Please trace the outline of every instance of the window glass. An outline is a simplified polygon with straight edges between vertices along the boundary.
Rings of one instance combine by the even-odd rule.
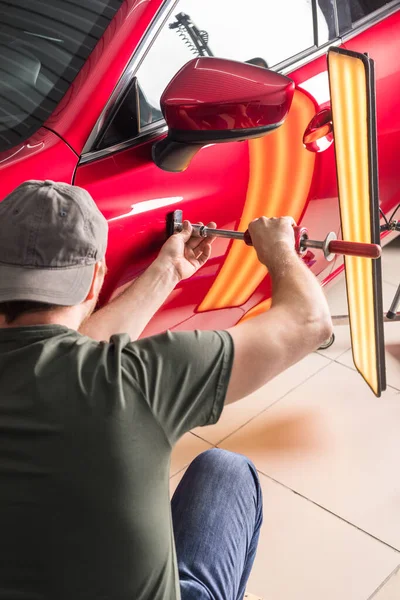
[[[340,33],[342,35],[352,30],[354,24],[367,17],[371,14],[387,5],[392,3],[391,0],[336,0]],[[321,0],[325,2],[327,0]]]
[[[350,19],[353,24],[361,19],[362,19],[377,10],[383,7],[391,2],[391,0],[338,0],[338,7],[345,11],[344,5],[347,5],[347,12],[351,14],[349,14]]]
[[[313,46],[314,42],[313,17],[311,0],[280,0],[275,2],[262,0],[246,0],[245,9],[242,0],[180,0],[152,46],[139,69],[137,75],[142,95],[141,105],[144,109],[144,97],[155,110],[149,112],[152,116],[149,123],[159,119],[160,97],[165,87],[180,68],[191,59],[200,55],[211,55],[241,61],[253,61],[260,66],[271,67]],[[329,28],[327,22],[329,11],[323,12],[318,5],[318,18],[319,40],[323,42],[329,40]]]
[[[26,139],[40,127],[53,111],[63,96],[95,46],[121,4],[123,0],[40,0],[0,0],[0,151],[8,149]]]
[[[383,7],[391,2],[391,0],[359,0],[355,1],[351,0],[350,4],[351,6],[352,17],[352,21],[354,22],[359,19],[366,16],[375,11]]]

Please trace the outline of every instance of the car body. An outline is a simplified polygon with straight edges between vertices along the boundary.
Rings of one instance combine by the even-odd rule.
[[[386,215],[400,202],[400,181],[397,158],[400,147],[400,112],[397,105],[400,86],[400,2],[377,0],[282,0],[278,3],[266,3],[261,0],[236,1],[154,0],[57,0],[49,5],[41,0],[0,2],[0,10],[4,15],[0,29],[0,70],[3,82],[0,86],[0,199],[27,179],[50,179],[76,184],[88,190],[109,222],[108,273],[100,301],[105,303],[120,293],[150,264],[165,239],[167,213],[179,208],[190,222],[216,222],[220,228],[245,230],[250,220],[263,214],[269,216],[290,215],[309,230],[310,238],[323,240],[329,231],[341,234],[333,137],[330,124],[330,101],[326,54],[331,45],[367,53],[375,60],[379,162],[380,204]],[[267,136],[242,142],[211,144],[200,151],[182,173],[171,173],[158,168],[152,158],[152,146],[167,133],[158,102],[166,85],[184,63],[200,52],[177,16],[182,13],[187,14],[209,50],[216,56],[263,65],[291,77],[296,87],[290,112],[283,126]],[[265,268],[258,263],[254,250],[239,241],[217,239],[211,260],[190,280],[180,283],[143,333],[147,334],[169,329],[226,328],[269,307],[271,292],[270,280]],[[327,262],[321,252],[308,252],[303,259],[325,286],[342,271],[342,260]],[[136,77],[139,87],[131,85]]]

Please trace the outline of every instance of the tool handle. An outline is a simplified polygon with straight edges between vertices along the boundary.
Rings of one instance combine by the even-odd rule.
[[[243,239],[246,245],[251,246],[253,246],[252,240],[250,234],[248,230],[246,230],[243,235]]]
[[[337,254],[341,255],[363,257],[372,259],[376,259],[381,256],[382,250],[380,246],[376,244],[363,243],[353,242],[338,240],[334,240],[329,243],[329,252],[333,254]]]

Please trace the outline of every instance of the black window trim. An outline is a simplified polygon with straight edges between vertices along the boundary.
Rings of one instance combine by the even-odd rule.
[[[129,61],[127,66],[116,87],[110,97],[87,141],[81,155],[79,164],[85,164],[97,160],[162,136],[168,131],[165,121],[161,120],[143,127],[139,134],[132,138],[100,150],[93,150],[98,140],[103,134],[103,127],[110,111],[123,93],[129,81],[134,77],[159,33],[180,0],[166,0],[159,10],[144,36],[139,46]],[[317,0],[312,0],[314,41],[314,45],[273,66],[271,70],[286,74],[324,55],[331,46],[339,46],[347,40],[354,36],[398,10],[400,6],[400,0],[393,0],[390,4],[381,8],[354,24],[353,29],[342,36],[339,36],[320,46],[315,45],[318,40],[318,27],[316,14]],[[336,30],[338,30],[336,0],[334,0],[334,13],[336,21]]]

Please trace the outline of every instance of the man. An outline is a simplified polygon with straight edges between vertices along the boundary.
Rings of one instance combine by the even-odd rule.
[[[319,284],[295,253],[292,219],[258,219],[248,226],[260,261],[268,267],[273,281],[273,303],[270,311],[227,331],[167,333],[133,342],[179,280],[189,277],[210,257],[211,241],[191,238],[191,227],[187,222],[183,232],[170,237],[147,272],[111,304],[93,313],[104,278],[107,224],[87,191],[58,182],[25,182],[0,204],[0,586],[0,600],[11,598],[65,600],[169,600],[182,599],[235,600],[242,598],[255,554],[262,517],[260,488],[255,468],[246,458],[219,450],[208,451],[191,464],[172,501],[172,518],[168,489],[170,451],[179,437],[194,427],[217,422],[224,404],[240,400],[313,350],[332,333],[329,312]]]

